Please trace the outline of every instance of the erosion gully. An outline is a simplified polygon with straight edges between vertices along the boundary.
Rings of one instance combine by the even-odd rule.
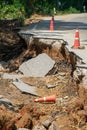
[[[8,22],[8,24],[4,24],[1,28],[0,35],[0,60],[4,68],[0,70],[0,99],[2,99],[2,96],[11,101],[0,101],[0,130],[18,130],[24,128],[24,130],[79,130],[86,130],[87,128],[87,91],[84,86],[83,79],[85,76],[82,69],[79,70],[76,66],[77,62],[81,62],[75,54],[69,52],[64,41],[58,40],[53,39],[33,38],[26,43],[25,40],[20,37],[17,33],[18,30],[15,30]],[[41,94],[42,97],[47,96],[54,94],[56,94],[56,101],[55,103],[51,103],[47,102],[39,103],[34,102],[34,99],[37,98],[36,96],[24,93],[22,93],[11,83],[14,82],[10,79],[3,79],[2,77],[3,73],[8,73],[10,74],[19,73],[18,70],[19,66],[24,62],[30,59],[35,57],[41,53],[45,53],[55,61],[55,63],[54,67],[50,70],[46,76],[42,77],[25,77],[21,78],[22,81],[28,84],[36,87],[38,94]],[[54,86],[50,88],[46,87],[50,84]],[[16,27],[16,22],[12,21],[15,25]],[[8,25],[11,27],[8,29]]]

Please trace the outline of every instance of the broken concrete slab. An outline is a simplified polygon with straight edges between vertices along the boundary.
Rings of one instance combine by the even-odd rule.
[[[9,99],[5,98],[0,98],[0,102],[2,102],[6,103],[10,105],[12,105],[12,103]]]
[[[2,104],[7,105],[5,104],[9,105],[13,105],[12,101],[6,98],[2,95],[0,95],[0,104]]]
[[[43,53],[41,54],[40,54],[36,57],[31,59],[26,62],[25,62],[19,67],[19,71],[23,73],[25,77],[26,76],[39,77],[44,77],[53,67],[55,63],[55,61],[50,58],[47,54]]]
[[[12,105],[13,104],[10,100],[6,98],[2,95],[0,95],[0,102],[4,102],[10,104],[8,105]]]
[[[28,93],[32,95],[39,96],[37,92],[36,91],[36,87],[32,86],[29,85],[25,83],[20,80],[16,81],[13,81],[13,84],[23,93]]]
[[[4,79],[10,79],[14,80],[24,77],[24,75],[20,74],[13,74],[7,73],[3,73],[1,77]]]
[[[2,105],[6,107],[7,109],[15,111],[14,110],[14,106],[13,108],[14,105],[11,100],[10,100],[6,98],[2,95],[0,95],[0,105]]]

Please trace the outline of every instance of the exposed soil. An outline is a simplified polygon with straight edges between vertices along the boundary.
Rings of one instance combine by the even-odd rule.
[[[37,45],[35,43],[37,39],[35,39],[34,44],[31,46],[27,46],[27,45],[24,40],[17,35],[17,30],[15,30],[15,26],[16,28],[22,25],[16,20],[11,20],[13,21],[0,21],[0,26],[1,24],[0,31],[0,61],[5,61],[7,64],[3,67],[5,67],[4,71],[1,71],[1,73],[7,72],[10,73],[10,72],[15,73],[17,69],[20,65],[23,62],[31,58],[32,58],[41,53],[47,53],[52,59],[56,61],[56,64],[54,68],[44,77],[43,78],[39,77],[27,77],[21,78],[22,81],[37,88],[37,92],[42,95],[42,97],[51,95],[56,94],[56,98],[57,98],[55,103],[38,103],[34,102],[34,99],[38,97],[28,94],[22,93],[12,84],[12,80],[0,78],[0,95],[2,95],[13,103],[9,103],[0,101],[0,130],[15,130],[18,128],[27,128],[31,130],[34,130],[35,125],[39,127],[36,130],[40,127],[42,130],[42,126],[43,126],[45,130],[50,130],[50,127],[55,124],[56,126],[56,130],[60,129],[61,130],[86,130],[87,128],[87,102],[86,100],[87,96],[87,92],[80,83],[75,81],[73,78],[72,73],[75,68],[75,61],[73,61],[73,56],[68,53],[64,45],[61,49],[51,48],[49,46]],[[50,122],[48,126],[43,125],[45,121],[46,121],[49,120]],[[54,86],[56,87],[51,88],[47,88],[48,83]]]

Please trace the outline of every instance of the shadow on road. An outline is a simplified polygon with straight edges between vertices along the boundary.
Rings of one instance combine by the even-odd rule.
[[[54,30],[59,30],[57,31],[64,30],[70,30],[78,28],[81,29],[87,30],[87,24],[86,24],[82,22],[67,22],[59,20],[55,20],[54,23]],[[50,20],[41,20],[40,22],[31,24],[31,25],[24,27],[23,26],[23,30],[33,29],[34,30],[49,30],[50,28]]]

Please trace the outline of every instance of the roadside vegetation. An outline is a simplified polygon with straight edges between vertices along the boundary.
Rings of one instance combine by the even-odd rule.
[[[83,4],[84,0],[79,0],[81,1],[77,0],[78,1],[74,0],[69,0],[71,1],[65,0],[60,0],[61,4],[60,2],[61,5],[58,5],[59,0],[52,0],[54,1],[46,0],[31,0],[33,1],[29,0],[1,0],[0,3],[0,18],[1,20],[16,19],[16,18],[20,20],[23,20],[25,18],[29,18],[31,14],[37,14],[46,15],[50,15],[57,14],[55,15],[62,14],[76,13],[80,13],[83,12]]]

